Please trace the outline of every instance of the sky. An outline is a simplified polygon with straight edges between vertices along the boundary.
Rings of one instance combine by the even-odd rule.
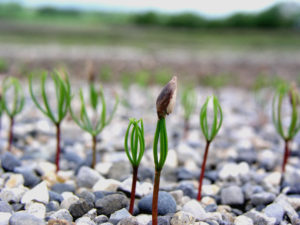
[[[49,6],[87,10],[123,11],[128,12],[147,11],[152,10],[172,13],[189,11],[198,13],[208,17],[220,17],[229,15],[236,12],[257,12],[280,2],[287,2],[287,0],[0,0],[1,1],[15,1],[23,3],[26,6],[34,7]],[[300,3],[300,0],[295,0],[291,1]]]

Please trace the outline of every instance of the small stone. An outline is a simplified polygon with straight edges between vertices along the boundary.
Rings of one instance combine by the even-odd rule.
[[[197,178],[197,175],[194,173],[190,171],[185,168],[179,168],[177,171],[177,178],[179,181],[184,180],[191,180]]]
[[[125,208],[128,206],[129,202],[127,198],[123,195],[119,194],[111,194],[113,195],[108,195],[96,201],[95,205],[97,209],[97,213],[101,215],[102,214],[106,215],[107,216],[111,215],[111,214],[120,209]]]
[[[79,218],[75,221],[76,225],[95,225],[97,224],[88,217],[82,217],[80,218]]]
[[[281,223],[282,220],[284,215],[284,211],[283,207],[279,204],[278,203],[274,203],[269,205],[264,209],[264,213],[269,217],[273,217],[276,218],[276,222],[279,223]]]
[[[9,220],[11,216],[11,213],[5,212],[0,212],[0,225],[5,225],[9,224]]]
[[[50,201],[56,201],[60,203],[63,201],[63,197],[58,193],[51,191],[49,191],[49,195]]]
[[[70,205],[69,210],[69,211],[74,219],[76,219],[83,216],[86,213],[91,209],[94,207],[90,205],[83,199],[79,199],[78,201]]]
[[[73,217],[71,215],[68,210],[64,209],[61,209],[57,211],[50,216],[50,219],[52,219],[65,220],[71,222],[73,221]]]
[[[241,188],[235,185],[233,185],[222,189],[221,192],[221,200],[222,204],[227,205],[235,206],[239,205],[243,205],[244,203],[244,196]]]
[[[164,216],[159,216],[157,220],[157,224],[160,225],[169,225],[170,223],[170,217]],[[146,225],[150,225],[154,224],[152,222],[152,220]]]
[[[253,221],[248,217],[243,215],[236,217],[234,221],[234,224],[237,225],[253,225]]]
[[[33,170],[29,169],[24,169],[21,167],[19,167],[15,169],[16,172],[22,174],[22,175],[24,179],[24,185],[31,188],[35,186],[39,183],[41,182],[41,180]]]
[[[25,212],[16,212],[10,217],[9,222],[10,225],[45,225],[45,222],[43,220],[36,217]]]
[[[253,224],[259,224],[259,225],[261,224],[272,225],[276,223],[276,219],[275,218],[271,218],[262,213],[257,211],[254,209],[252,209],[252,210],[244,214],[246,216],[250,218],[253,222]]]
[[[75,223],[62,219],[51,219],[48,221],[48,225],[75,225]]]
[[[58,183],[54,184],[51,188],[51,190],[55,192],[60,194],[64,192],[70,192],[75,193],[75,186],[70,184],[64,183]]]
[[[220,187],[214,184],[210,184],[212,185],[203,185],[202,188],[202,195],[210,196],[214,196],[218,195],[219,191],[220,191]]]
[[[69,192],[63,192],[65,193],[69,193],[70,195],[64,197],[64,199],[61,204],[61,208],[68,209],[69,209],[71,205],[79,200],[80,199],[76,196]]]
[[[273,193],[265,192],[259,192],[261,193],[256,193],[252,195],[251,199],[251,203],[256,206],[261,205],[266,205],[274,201],[276,197]]]
[[[196,219],[201,220],[205,220],[207,217],[207,215],[205,211],[199,202],[193,199],[188,202],[183,206],[182,211],[189,213],[191,213]]]
[[[281,173],[279,172],[272,172],[270,173],[266,176],[265,177],[263,180],[265,184],[275,186],[277,186],[275,187],[279,186],[281,177]]]
[[[151,221],[152,217],[151,215],[143,214],[138,214],[140,215],[136,216],[136,218],[139,224],[147,224]]]
[[[120,221],[117,225],[140,225],[135,217],[128,217],[130,218],[125,218]]]
[[[80,198],[84,199],[87,203],[93,207],[94,207],[94,203],[96,198],[94,194],[88,191],[83,191],[77,195]]]
[[[121,182],[118,181],[113,179],[102,179],[98,181],[93,187],[93,191],[110,191],[114,192],[117,191],[118,187],[120,187],[121,183]]]
[[[175,213],[176,211],[176,203],[174,198],[168,193],[163,191],[159,191],[158,202],[158,214],[161,215],[165,215],[169,213]],[[152,213],[152,206],[153,194],[149,194],[141,199],[138,204],[138,206],[141,212],[148,213]]]
[[[59,203],[56,201],[51,201],[47,204],[46,205],[46,212],[50,212],[54,211],[54,212],[58,210],[59,208]]]
[[[45,218],[46,210],[46,208],[44,204],[35,202],[31,202],[27,204],[25,208],[27,213],[28,213],[38,218],[43,219]]]
[[[116,224],[123,219],[132,217],[133,216],[129,213],[127,209],[123,208],[124,209],[121,209],[117,211],[112,214],[111,215],[109,221],[110,222],[114,224]]]
[[[94,221],[97,225],[100,224],[107,222],[108,222],[108,217],[104,215],[101,215],[96,217],[95,216]]]
[[[21,203],[25,204],[30,202],[34,200],[35,201],[37,201],[46,204],[49,202],[49,195],[45,180],[32,189],[26,192],[23,196],[21,200]]]
[[[22,197],[27,190],[28,189],[17,187],[19,188],[3,188],[0,193],[0,199],[1,199],[9,203],[19,203]]]
[[[176,151],[173,149],[169,149],[168,152],[168,156],[165,162],[165,166],[167,166],[171,168],[177,168],[178,164],[178,159]]]
[[[81,187],[91,188],[96,184],[98,180],[103,179],[103,178],[97,171],[90,168],[86,166],[82,166],[79,171],[76,177],[76,181],[78,186]]]
[[[191,214],[187,212],[180,211],[176,213],[172,218],[170,222],[171,225],[189,225],[194,223],[195,221],[195,219],[192,214]]]
[[[6,182],[5,185],[5,187],[10,188],[18,187],[24,184],[24,179],[22,175],[20,174],[12,174]]]
[[[15,168],[21,166],[21,161],[17,158],[11,153],[10,152],[6,152],[2,155],[1,160],[1,164],[3,169],[8,172],[13,172]]]
[[[216,204],[216,203],[215,199],[211,197],[206,196],[201,199],[201,203],[202,203],[207,206],[208,205]]]
[[[177,205],[181,205],[181,203],[183,196],[183,191],[181,190],[176,190],[169,193],[172,195],[175,200]]]
[[[113,180],[124,180],[125,177],[126,179],[127,174],[130,174],[131,170],[131,164],[126,161],[118,161],[113,163],[108,173],[107,177],[111,178]]]
[[[248,164],[244,162],[242,162],[238,164],[232,163],[228,163],[223,166],[219,173],[219,178],[222,180],[229,180],[231,179],[236,180],[242,176],[247,176],[248,172],[249,174],[250,169]]]
[[[183,182],[181,182],[179,186],[176,189],[182,190],[185,196],[187,196],[193,199],[195,199],[197,197],[197,193],[193,185],[194,184]]]
[[[13,211],[11,206],[5,201],[0,200],[0,212],[12,213]]]

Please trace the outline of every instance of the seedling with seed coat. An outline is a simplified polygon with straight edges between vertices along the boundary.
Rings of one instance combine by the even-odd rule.
[[[8,151],[11,151],[12,144],[13,138],[13,128],[15,120],[15,116],[21,112],[24,106],[25,100],[23,91],[20,83],[18,79],[13,77],[8,77],[10,78],[5,79],[3,85],[3,100],[2,98],[1,108],[3,107],[10,120],[9,136],[8,145]],[[7,92],[11,89],[13,89],[13,98],[11,99],[7,99]]]
[[[154,139],[153,148],[153,152],[155,167],[155,173],[153,193],[152,208],[152,224],[157,225],[157,213],[158,208],[157,208],[159,188],[160,179],[160,175],[167,157],[168,149],[168,142],[166,126],[165,119],[166,115],[172,113],[175,104],[177,88],[177,78],[175,75],[169,82],[162,90],[156,101],[156,106],[158,118]],[[160,146],[160,152],[158,157],[158,141]]]

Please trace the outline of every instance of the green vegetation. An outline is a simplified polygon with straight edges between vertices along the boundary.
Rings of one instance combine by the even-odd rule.
[[[128,127],[125,135],[125,139],[124,146],[126,154],[132,166],[133,174],[132,182],[131,195],[129,211],[132,215],[133,214],[134,206],[135,194],[138,171],[138,169],[139,165],[144,153],[145,147],[144,128],[142,119],[138,120],[137,120],[133,118],[131,119],[130,119]],[[130,147],[131,151],[129,151],[128,139],[129,137],[130,131],[131,129],[130,143]],[[132,130],[131,128],[132,125]]]
[[[291,85],[283,84],[278,87],[273,99],[272,108],[272,117],[274,125],[278,133],[284,141],[285,145],[284,157],[282,165],[282,177],[281,182],[283,182],[283,177],[285,172],[285,168],[287,163],[290,152],[289,147],[289,142],[292,141],[295,136],[300,130],[299,109],[300,99],[299,94],[296,88],[296,85]],[[290,124],[286,130],[282,122],[283,118],[282,113],[282,108],[284,107],[283,102],[286,96],[289,100],[289,104],[291,108],[290,117]]]
[[[222,109],[217,98],[214,96],[212,97],[213,111],[213,119],[210,130],[209,128],[208,119],[207,109],[211,98],[209,96],[206,100],[204,104],[201,109],[200,116],[200,123],[202,132],[206,140],[206,144],[205,151],[201,168],[201,173],[199,179],[199,185],[197,199],[199,202],[201,199],[202,184],[203,180],[205,171],[205,167],[208,153],[210,144],[215,137],[219,131],[221,127],[223,119]]]
[[[197,94],[195,90],[195,89],[190,86],[186,86],[182,92],[181,101],[184,111],[184,137],[186,137],[189,129],[189,122],[190,118],[196,107],[197,103]]]
[[[2,72],[6,72],[8,69],[8,65],[6,61],[7,60],[1,59],[0,60],[0,74]]]
[[[12,144],[13,140],[13,128],[15,120],[15,116],[21,112],[24,106],[25,100],[24,93],[22,89],[22,87],[18,79],[13,77],[9,77],[4,80],[3,85],[3,97],[2,101],[1,108],[3,107],[10,120],[9,136],[8,145],[8,150],[11,151]],[[13,97],[11,96],[8,98],[7,96],[11,89],[12,91],[13,89]]]
[[[65,117],[68,111],[70,106],[71,96],[71,88],[68,76],[63,72],[54,72],[51,76],[54,83],[56,98],[56,114],[51,107],[50,99],[47,95],[46,87],[46,83],[48,75],[47,72],[44,72],[41,77],[41,89],[42,99],[44,107],[40,104],[34,94],[32,82],[33,78],[33,75],[29,76],[29,89],[31,97],[38,109],[52,121],[56,128],[56,139],[57,143],[56,150],[56,171],[59,171],[60,152],[61,150],[60,144],[61,136],[61,122]]]
[[[112,112],[108,118],[107,117],[106,104],[103,91],[101,87],[97,91],[93,83],[90,83],[90,104],[93,110],[93,114],[91,118],[89,116],[87,112],[87,105],[85,102],[82,89],[80,92],[80,102],[81,100],[80,116],[78,117],[76,116],[71,107],[70,106],[70,111],[73,119],[80,128],[87,132],[91,135],[93,144],[92,145],[93,155],[92,164],[92,168],[95,168],[96,162],[96,149],[97,137],[100,133],[111,121],[117,109],[118,104],[120,100],[116,94],[116,99],[114,107]],[[99,103],[101,99],[102,106],[101,113],[99,118],[97,118],[99,107]]]

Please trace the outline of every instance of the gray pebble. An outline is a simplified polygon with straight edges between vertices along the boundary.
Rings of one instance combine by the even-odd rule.
[[[82,216],[86,213],[91,209],[93,208],[93,205],[89,205],[84,199],[79,199],[78,201],[70,205],[69,210],[70,213],[74,219],[76,219]]]
[[[222,189],[221,192],[221,200],[222,204],[227,205],[233,206],[240,205],[244,204],[244,196],[241,188],[235,185],[233,185]]]
[[[15,168],[21,166],[21,161],[17,158],[11,153],[10,152],[6,152],[2,155],[1,159],[1,163],[2,167],[5,171],[12,172],[13,172]]]
[[[166,192],[162,191],[159,192],[158,203],[158,214],[161,215],[165,215],[168,213],[175,213],[176,209],[176,204],[175,200],[172,195]],[[141,212],[148,213],[152,213],[152,202],[153,194],[149,194],[141,199],[138,204],[138,206]]]
[[[129,201],[124,195],[120,194],[111,194],[113,195],[108,195],[96,201],[95,205],[97,210],[97,213],[101,215],[102,214],[109,216],[111,214],[120,209],[128,207]]]
[[[82,166],[79,170],[79,171],[76,177],[76,181],[78,186],[81,187],[92,188],[97,181],[102,178],[98,172],[86,166]]]
[[[34,216],[29,214],[30,213],[20,212],[16,212],[10,217],[9,221],[9,225],[43,225],[46,223],[43,220],[38,218]]]
[[[278,203],[274,203],[269,205],[264,209],[264,213],[269,217],[274,217],[276,218],[276,222],[279,223],[282,221],[284,215],[284,211],[283,207],[279,204]]]
[[[265,192],[262,192],[254,194],[251,196],[251,202],[252,204],[257,206],[260,205],[266,205],[274,201],[276,197],[273,193]]]

